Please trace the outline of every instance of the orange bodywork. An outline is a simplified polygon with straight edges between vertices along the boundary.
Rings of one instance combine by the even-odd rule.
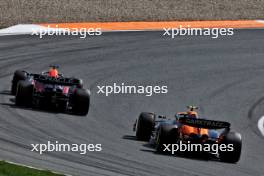
[[[183,135],[197,134],[202,136],[203,135],[207,135],[208,137],[208,129],[200,128],[192,127],[187,125],[183,125],[181,128],[181,131]]]
[[[189,136],[191,134],[203,135],[207,135],[208,137],[208,129],[203,128],[199,128],[186,125],[182,125],[180,129],[180,130],[183,135],[187,135]],[[198,113],[194,111],[190,111],[186,112],[181,112],[177,114],[186,115],[196,115],[194,116],[198,117]]]

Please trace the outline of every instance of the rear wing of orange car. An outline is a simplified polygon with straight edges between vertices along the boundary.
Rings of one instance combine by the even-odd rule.
[[[190,118],[182,117],[184,118],[180,118],[179,121],[181,124],[190,126],[199,128],[216,129],[230,129],[231,124],[227,122],[221,121],[210,120],[202,119]]]

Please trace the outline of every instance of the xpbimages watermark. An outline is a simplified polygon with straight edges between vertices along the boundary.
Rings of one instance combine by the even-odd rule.
[[[83,39],[86,38],[88,36],[98,36],[102,35],[102,31],[101,28],[59,28],[59,27],[57,24],[55,27],[51,27],[49,24],[47,27],[45,27],[38,29],[32,29],[32,31],[31,35],[39,36],[39,38],[43,38],[45,36],[81,36],[79,37]]]
[[[208,36],[214,39],[218,38],[220,36],[233,36],[234,34],[234,29],[232,28],[194,28],[189,25],[186,26],[188,27],[183,27],[181,24],[179,28],[163,28],[164,31],[163,36],[174,38],[177,36]]]
[[[175,144],[163,144],[163,151],[166,152],[171,152],[169,153],[174,154],[177,152],[206,152],[214,154],[218,154],[219,151],[226,152],[234,151],[234,147],[233,144],[213,144],[203,143],[205,144],[197,143],[191,143],[189,140],[187,143],[183,143],[181,140],[179,143]]]
[[[98,85],[97,87],[98,89],[97,94],[102,94],[106,96],[118,94],[134,94],[143,95],[148,96],[146,97],[152,96],[155,94],[167,94],[168,92],[168,86],[164,85],[149,85],[145,86],[141,85],[127,85],[124,83],[119,84],[117,83],[113,83],[113,85]]]
[[[76,152],[82,155],[86,154],[88,152],[98,152],[102,151],[102,145],[100,144],[70,144],[60,143],[57,141],[53,142],[49,141],[46,142],[48,143],[36,144],[31,144],[32,149],[30,151],[37,152],[41,155],[48,152]]]

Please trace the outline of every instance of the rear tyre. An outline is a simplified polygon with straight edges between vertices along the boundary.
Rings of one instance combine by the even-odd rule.
[[[221,143],[222,144],[229,145],[233,145],[233,151],[219,151],[219,156],[220,160],[224,162],[235,163],[239,161],[241,153],[242,145],[242,138],[240,133],[234,132],[230,132],[226,135],[225,135]]]
[[[73,111],[75,114],[84,116],[88,114],[90,103],[90,91],[87,89],[81,89],[77,88],[73,95],[72,102],[73,100]]]
[[[13,76],[12,84],[11,87],[11,91],[12,95],[16,95],[17,87],[18,82],[21,80],[26,80],[27,76],[27,73],[24,71],[20,70],[16,70]]]
[[[163,145],[168,144],[174,144],[178,142],[178,129],[173,125],[164,124],[159,127],[157,136],[156,141],[156,149],[158,153],[164,152],[165,146]],[[168,150],[167,152],[169,152]]]
[[[152,132],[154,128],[155,122],[155,114],[152,113],[142,112],[137,120],[136,131],[136,136],[138,140],[147,141],[149,141]]]
[[[30,106],[32,103],[33,86],[30,82],[24,80],[20,80],[17,84],[16,98],[15,101],[16,105],[21,106]]]

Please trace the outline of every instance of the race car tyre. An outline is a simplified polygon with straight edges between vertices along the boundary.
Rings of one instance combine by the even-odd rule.
[[[75,114],[84,116],[88,114],[90,103],[90,91],[87,89],[81,89],[77,88],[73,95],[73,111]]]
[[[152,131],[153,131],[155,123],[155,114],[152,113],[142,112],[137,120],[136,129],[136,136],[138,140],[147,141],[150,139]]]
[[[223,142],[222,140],[221,144],[229,145],[233,145],[233,151],[223,151],[219,150],[219,157],[221,161],[231,163],[235,163],[239,161],[241,153],[242,145],[242,138],[240,133],[234,132],[229,132],[228,134],[223,137]]]
[[[11,87],[11,91],[12,95],[16,95],[17,87],[17,83],[21,80],[26,80],[27,76],[26,72],[21,70],[16,70],[13,76],[12,84]]]
[[[17,88],[15,101],[16,105],[21,106],[30,106],[32,102],[33,86],[30,82],[24,80],[20,80],[17,84]]]
[[[173,125],[166,124],[162,124],[159,128],[156,140],[156,148],[157,152],[162,153],[160,152],[165,152],[165,144],[176,144],[178,141],[178,128]],[[168,150],[167,152],[169,152]]]

